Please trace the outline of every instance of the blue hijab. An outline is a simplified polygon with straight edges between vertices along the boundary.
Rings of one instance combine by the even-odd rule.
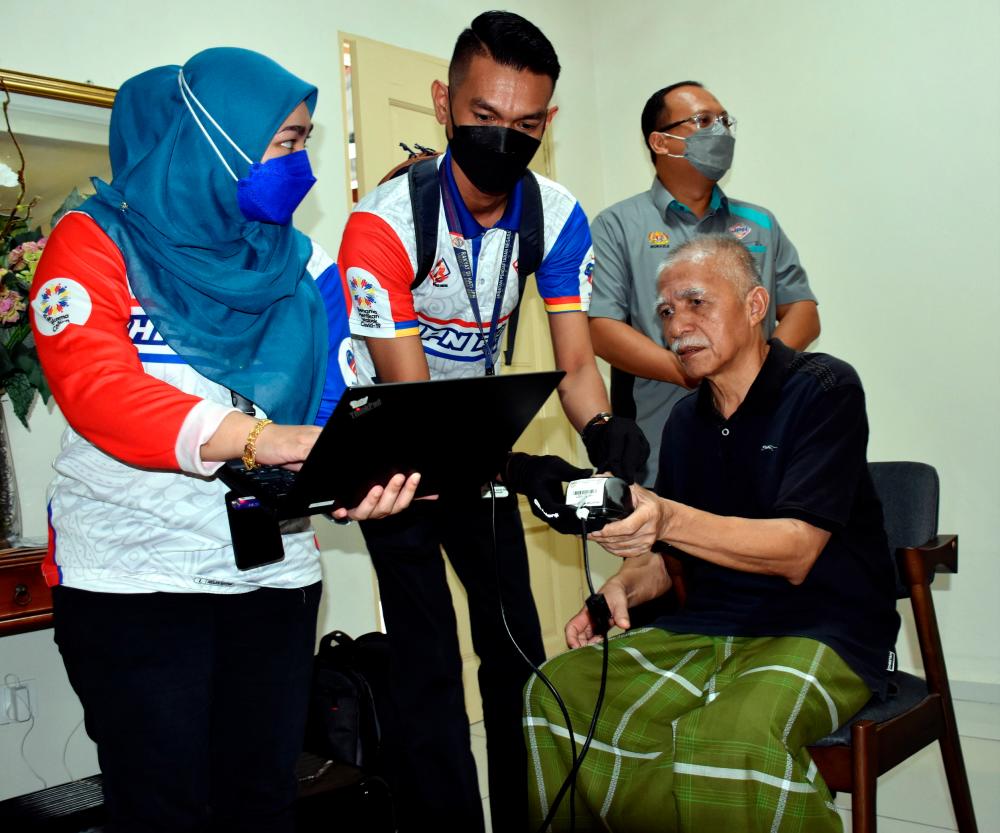
[[[327,325],[320,295],[305,268],[311,254],[311,241],[292,227],[245,220],[238,206],[236,184],[193,118],[179,91],[179,66],[163,66],[128,79],[118,92],[112,112],[110,131],[111,184],[93,180],[98,193],[81,206],[122,250],[132,291],[166,342],[199,373],[259,404],[277,423],[308,424],[313,421],[322,395],[327,356]],[[288,115],[303,101],[312,113],[318,91],[268,58],[248,50],[224,47],[204,50],[183,65],[184,78],[199,101],[244,153],[257,162]],[[245,176],[250,166],[198,110],[200,119],[237,177]]]

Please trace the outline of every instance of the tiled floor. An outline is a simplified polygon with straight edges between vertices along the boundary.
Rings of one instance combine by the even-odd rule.
[[[938,746],[934,744],[879,780],[878,801],[879,833],[932,833],[956,830]],[[956,710],[979,829],[983,833],[1000,832],[1000,704],[988,704],[956,700]],[[472,743],[478,769],[488,833],[491,829],[487,794],[485,736],[481,723],[472,725]],[[836,799],[844,821],[845,833],[850,833],[850,797],[841,795]]]

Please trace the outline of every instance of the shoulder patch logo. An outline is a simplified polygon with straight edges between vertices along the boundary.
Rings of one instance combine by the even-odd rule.
[[[357,363],[352,341],[350,337],[345,337],[341,342],[338,351],[338,361],[342,375],[346,384],[350,387],[358,383],[357,371]]]
[[[41,288],[32,302],[34,318],[38,332],[45,336],[53,336],[60,332],[70,324],[84,325],[88,321],[92,311],[92,303],[88,292],[80,283],[68,278],[56,278],[46,282]]]
[[[669,246],[670,242],[670,239],[668,234],[662,231],[650,231],[647,237],[650,248],[660,248]]]
[[[751,233],[752,229],[747,223],[738,223],[729,227],[728,231],[738,239],[743,239]]]
[[[595,265],[595,261],[592,247],[588,252],[586,260],[582,262],[582,266],[579,283],[580,303],[580,309],[587,310],[590,305],[593,292],[593,285]]]

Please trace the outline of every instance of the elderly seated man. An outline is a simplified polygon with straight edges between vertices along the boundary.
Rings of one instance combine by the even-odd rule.
[[[868,430],[863,390],[853,367],[828,355],[797,352],[761,334],[769,301],[746,247],[729,235],[705,235],[678,246],[661,269],[657,304],[667,339],[688,376],[703,380],[698,389],[676,405],[664,429],[656,493],[633,485],[635,512],[590,537],[625,561],[602,588],[615,626],[629,629],[629,608],[668,592],[672,584],[661,553],[668,549],[683,561],[687,598],[684,608],[610,640],[606,692],[594,739],[576,780],[576,830],[649,831],[840,831],[841,821],[805,747],[847,721],[875,693],[884,695],[899,623],[882,513],[865,461]],[[569,733],[551,694],[534,677],[525,688],[525,730],[530,759],[529,787],[535,824],[543,819],[572,765]],[[585,607],[565,627],[570,650],[543,666],[568,706],[578,745],[591,722],[601,676],[603,646]],[[563,800],[551,829],[569,829],[570,806]]]

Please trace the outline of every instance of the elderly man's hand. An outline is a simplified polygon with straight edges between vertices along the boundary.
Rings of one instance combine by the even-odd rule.
[[[595,633],[594,626],[587,607],[585,606],[565,625],[565,637],[568,647],[575,648],[601,643],[603,637]],[[612,576],[601,589],[612,615],[609,626],[625,629],[630,627],[626,589],[621,581]]]
[[[610,523],[598,531],[590,534],[589,538],[598,543],[609,552],[620,557],[634,557],[650,552],[655,542],[660,540],[664,528],[670,516],[669,504],[654,493],[640,486],[632,485],[631,491],[635,508],[632,514],[622,520]]]
[[[336,520],[366,520],[382,518],[402,511],[408,507],[412,501],[420,481],[420,473],[414,473],[407,478],[402,474],[394,475],[384,487],[379,485],[373,487],[359,505],[351,509],[337,508],[332,514]]]

